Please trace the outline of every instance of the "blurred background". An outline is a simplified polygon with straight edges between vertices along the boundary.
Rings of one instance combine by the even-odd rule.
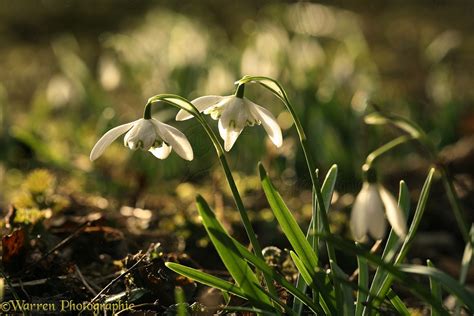
[[[234,81],[246,74],[272,76],[285,87],[306,129],[312,150],[323,175],[333,163],[340,167],[331,220],[333,230],[349,237],[347,220],[352,202],[361,185],[361,166],[370,151],[401,134],[397,129],[365,126],[363,116],[372,110],[366,101],[370,99],[383,109],[413,119],[424,128],[442,153],[439,161],[448,164],[457,180],[457,188],[468,216],[472,219],[473,202],[474,102],[474,4],[470,1],[327,1],[317,2],[267,1],[147,1],[103,0],[98,2],[80,1],[0,1],[0,207],[5,215],[9,205],[14,205],[17,213],[16,220],[34,224],[73,215],[88,218],[107,216],[111,225],[150,241],[170,239],[169,248],[187,251],[199,259],[199,250],[208,243],[193,204],[195,193],[203,194],[235,235],[244,236],[212,146],[196,121],[173,122],[176,110],[170,107],[155,108],[154,116],[182,130],[193,145],[195,160],[187,163],[174,154],[160,162],[149,153],[128,151],[118,139],[94,164],[88,158],[92,146],[109,128],[140,118],[147,98],[160,93],[178,94],[189,99],[208,94],[228,95],[234,92]],[[246,89],[247,97],[271,110],[278,119],[284,134],[284,145],[278,149],[272,145],[261,127],[246,128],[229,155],[230,163],[259,232],[278,230],[260,188],[255,165],[261,159],[269,169],[278,186],[304,227],[311,212],[310,182],[294,128],[281,103],[266,90],[254,85]],[[426,244],[436,243],[435,256],[444,253],[460,255],[464,247],[442,188],[438,180],[422,225],[426,238],[418,238],[421,251],[430,251]],[[396,195],[400,179],[406,179],[415,202],[431,162],[415,143],[407,143],[376,163],[385,185]],[[261,233],[262,244],[286,246],[286,241]],[[418,253],[422,258],[433,253]]]

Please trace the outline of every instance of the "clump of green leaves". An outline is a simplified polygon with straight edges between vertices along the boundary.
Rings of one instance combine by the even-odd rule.
[[[15,211],[14,222],[26,224],[34,224],[41,220],[51,217],[53,213],[59,212],[70,206],[70,199],[64,194],[60,193],[56,177],[51,171],[44,169],[36,169],[29,173],[19,189],[13,193],[12,202]]]
[[[16,207],[23,208],[37,208],[40,210],[51,209],[54,213],[66,209],[70,204],[70,200],[65,194],[60,194],[56,176],[51,171],[44,169],[36,169],[29,173],[20,190],[14,194],[13,203]]]

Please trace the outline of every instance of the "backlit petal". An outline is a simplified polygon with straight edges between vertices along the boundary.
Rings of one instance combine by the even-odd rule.
[[[159,136],[174,149],[176,153],[184,159],[189,161],[193,159],[193,151],[191,146],[187,138],[182,132],[175,128],[171,126],[158,121],[159,120],[152,119],[153,122],[157,128]]]
[[[236,130],[241,130],[247,125],[247,121],[251,115],[249,112],[247,107],[244,103],[243,98],[238,98],[234,96],[230,96],[232,97],[227,97],[226,104],[222,105],[223,109],[220,119],[221,123],[222,121],[222,126],[226,128],[230,128]]]
[[[153,147],[148,150],[153,154],[153,155],[159,159],[166,159],[169,155],[171,152],[172,148],[164,143],[159,147]]]
[[[198,112],[202,112],[220,102],[224,97],[220,96],[211,95],[209,96],[204,96],[197,98],[190,102],[200,111]],[[180,121],[187,120],[193,117],[193,115],[188,112],[184,110],[180,110],[177,114],[175,120]]]
[[[133,150],[137,149],[139,145],[143,150],[147,150],[154,144],[157,135],[155,127],[152,122],[152,120],[146,119],[139,119],[125,136],[124,139],[124,144]]]
[[[90,160],[93,161],[102,155],[105,149],[115,140],[121,135],[128,131],[134,125],[136,121],[128,123],[116,127],[110,130],[103,135],[95,145],[92,150],[90,154]]]
[[[369,187],[367,197],[367,212],[368,230],[370,235],[376,240],[383,239],[386,229],[386,224],[383,205],[378,189],[378,184],[369,184]]]
[[[221,137],[224,141],[224,147],[225,151],[230,151],[241,132],[242,132],[243,128],[233,129],[235,128],[225,128],[222,123],[222,120],[219,120],[218,126],[219,128],[219,132]]]
[[[248,100],[245,100],[251,113],[253,117],[261,122],[265,130],[269,136],[272,142],[279,148],[282,144],[282,133],[280,127],[277,122],[275,118],[270,111]]]
[[[397,202],[391,193],[387,191],[384,187],[380,186],[379,190],[381,198],[385,207],[386,216],[390,224],[395,232],[400,238],[405,238],[407,229],[406,224],[406,220],[403,211],[399,207]]]
[[[368,229],[366,212],[367,202],[366,203],[367,197],[367,190],[368,188],[366,184],[364,184],[363,187],[357,196],[352,208],[350,220],[350,226],[353,236],[356,241],[362,241],[365,239]]]

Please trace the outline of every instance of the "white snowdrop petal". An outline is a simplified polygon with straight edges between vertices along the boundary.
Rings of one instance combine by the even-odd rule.
[[[386,215],[389,222],[395,232],[400,238],[404,238],[407,232],[406,221],[405,216],[403,212],[399,207],[397,202],[393,195],[389,192],[381,185],[379,188],[380,195],[385,208]]]
[[[383,238],[385,234],[386,228],[386,222],[385,220],[383,203],[379,193],[377,184],[368,184],[369,188],[367,192],[367,205],[366,209],[367,215],[368,229],[369,233],[373,238],[378,240]]]
[[[364,240],[366,236],[368,229],[367,223],[368,219],[366,215],[367,199],[367,192],[368,186],[364,183],[363,187],[357,196],[352,208],[350,220],[350,226],[353,236],[355,240],[360,242]]]
[[[115,140],[121,135],[128,131],[134,125],[136,121],[118,126],[110,130],[103,135],[95,145],[92,150],[90,154],[90,160],[93,161],[102,155],[105,149]]]
[[[243,128],[235,129],[223,127],[222,120],[219,120],[218,126],[219,128],[219,132],[221,137],[224,141],[224,147],[225,151],[230,151],[231,147],[232,148],[241,132],[242,132]]]
[[[193,159],[193,151],[191,146],[187,138],[182,132],[175,128],[171,126],[158,121],[158,120],[153,119],[153,122],[157,128],[159,136],[166,142],[174,149],[176,153],[184,159],[189,161]]]
[[[221,100],[226,97],[212,95],[208,96],[203,96],[195,99],[190,102],[200,111],[198,112],[202,112],[215,105],[221,101]],[[175,120],[180,121],[187,120],[193,117],[193,115],[188,112],[184,110],[180,110],[177,114]]]
[[[164,143],[159,147],[153,147],[148,150],[157,158],[162,160],[167,158],[171,152],[172,148],[172,147],[167,145]]]
[[[245,105],[243,99],[235,97],[229,97],[224,105],[222,105],[223,110],[220,119],[221,124],[225,128],[238,129],[242,129],[246,126],[246,122],[249,116],[249,114]]]
[[[249,110],[253,117],[261,122],[265,130],[273,143],[278,147],[282,146],[282,134],[281,129],[272,113],[268,110],[248,100],[245,100],[248,106]]]
[[[155,127],[152,122],[152,120],[146,119],[141,119],[136,121],[134,125],[130,130],[124,137],[124,144],[133,150],[138,148],[139,145],[143,150],[147,150],[154,144],[157,135]]]

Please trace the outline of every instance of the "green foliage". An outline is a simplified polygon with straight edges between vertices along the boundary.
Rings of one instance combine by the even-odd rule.
[[[203,221],[203,224],[211,240],[214,245],[227,269],[235,281],[245,294],[246,298],[251,301],[254,306],[266,309],[272,305],[268,298],[260,289],[257,285],[259,284],[256,276],[249,267],[247,263],[240,257],[235,245],[223,228],[217,220],[208,205],[202,197],[198,196],[196,201],[199,213]]]
[[[250,16],[249,3],[229,15],[236,19],[226,19],[225,13],[216,20],[209,16],[207,2],[191,13],[195,5],[176,11],[172,3],[143,5],[143,11],[128,14],[127,10],[105,10],[103,20],[115,20],[116,12],[123,12],[116,22],[121,31],[105,28],[97,42],[97,31],[91,40],[82,32],[45,34],[33,43],[24,41],[27,26],[2,55],[7,64],[0,89],[0,179],[2,183],[0,202],[15,205],[14,223],[36,224],[67,209],[73,200],[49,169],[69,173],[79,184],[77,188],[111,197],[111,209],[120,204],[140,205],[153,199],[153,207],[172,214],[169,218],[147,219],[147,224],[158,222],[156,230],[179,231],[187,225],[184,239],[198,235],[196,211],[186,205],[198,191],[216,203],[217,216],[202,197],[197,198],[197,208],[207,233],[232,280],[224,280],[177,263],[166,263],[169,269],[222,291],[228,304],[232,295],[248,300],[250,306],[227,306],[227,310],[301,315],[309,310],[317,314],[367,315],[389,301],[399,314],[408,314],[407,306],[395,291],[395,284],[408,287],[421,277],[429,277],[430,289],[418,283],[410,289],[412,294],[431,305],[433,315],[447,314],[441,299],[444,291],[457,297],[460,312],[461,305],[473,312],[473,298],[463,285],[472,259],[472,234],[445,166],[439,163],[439,146],[454,142],[469,130],[471,93],[465,89],[467,76],[454,67],[462,56],[460,30],[437,33],[439,24],[422,19],[427,25],[402,29],[404,35],[416,42],[403,46],[403,62],[394,62],[387,78],[384,62],[396,61],[391,46],[378,51],[360,26],[363,16],[340,7],[311,3],[267,3],[259,7],[259,16]],[[365,161],[369,163],[409,140],[416,140],[428,153],[428,158],[437,166],[466,245],[459,282],[430,264],[424,267],[404,263],[426,212],[429,193],[435,179],[435,170],[431,169],[421,191],[407,237],[403,241],[391,230],[381,256],[368,252],[364,247],[334,236],[329,230],[328,214],[334,190],[353,191],[364,152],[377,148]],[[173,157],[159,163],[148,154],[126,152],[117,144],[112,145],[101,161],[93,165],[87,159],[90,147],[101,133],[140,114],[142,105],[167,103],[195,114],[205,129],[196,128],[192,122],[177,123],[191,141],[198,159],[188,164]],[[281,125],[286,139],[281,149],[267,148],[263,138],[246,135],[229,156],[223,149],[214,129],[185,98],[162,92],[176,93],[190,99],[206,94],[229,94],[235,77],[241,73],[258,73],[264,76],[245,76],[236,84],[247,84],[250,96],[271,111]],[[302,278],[294,285],[262,260],[258,235],[253,232],[252,224],[263,217],[270,219],[274,216],[291,247],[289,254]],[[306,235],[301,228],[301,210],[306,205],[297,198],[283,200],[285,186],[279,187],[278,177],[296,192],[301,184],[311,195],[311,219]],[[378,143],[386,137],[372,127],[361,127],[361,119],[375,97],[385,106],[364,117],[368,125],[393,125],[404,134],[378,148]],[[261,164],[259,170],[261,185],[271,210],[262,210],[255,178],[248,175],[264,152],[274,183]],[[237,216],[227,205],[233,196],[252,247],[252,253],[227,232],[238,233],[235,224]],[[334,247],[345,257],[353,255],[359,270],[357,283],[350,280],[346,264],[337,265]],[[34,27],[49,19],[44,8],[36,12],[36,5],[19,4]],[[403,180],[400,184],[398,204],[409,219],[411,194]],[[414,69],[418,79],[394,83],[392,74],[404,68]],[[390,24],[399,22],[392,16],[388,26],[372,29],[398,44],[398,34]],[[18,29],[14,10],[6,15],[1,29]],[[174,117],[175,110],[159,108],[155,115],[166,122]],[[316,169],[326,170],[335,160],[340,165],[331,167],[320,189]],[[277,295],[273,282],[291,295],[288,301]],[[177,290],[178,314],[186,314],[184,301]],[[174,187],[180,182],[193,186],[185,195]],[[176,194],[181,201],[160,200],[165,193]],[[415,59],[404,56],[410,47],[417,47]],[[297,147],[291,126],[296,126],[301,148]],[[222,24],[242,25],[241,29],[222,29]],[[218,160],[224,168],[224,176],[215,173]],[[404,168],[403,159],[399,159],[392,170]],[[258,212],[248,211],[244,203],[254,205]],[[320,248],[326,242],[328,262]],[[394,163],[376,160],[382,168]],[[122,23],[128,18],[140,17],[133,23]],[[370,279],[369,266],[375,267],[375,275]],[[210,155],[212,145],[217,150],[217,158]],[[388,113],[387,107],[407,115]],[[404,152],[394,152],[392,157],[401,158]],[[232,174],[230,166],[244,172]],[[416,125],[410,118],[424,118]],[[420,160],[423,153],[409,156]],[[280,100],[288,112],[281,112]],[[152,117],[148,106],[144,113]],[[223,189],[226,180],[231,189]],[[5,39],[16,36],[11,31]],[[159,191],[160,198],[150,197]]]

